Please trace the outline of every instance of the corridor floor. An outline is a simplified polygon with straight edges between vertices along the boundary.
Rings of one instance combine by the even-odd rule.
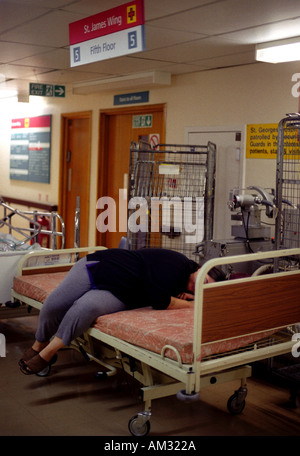
[[[17,363],[23,352],[32,343],[37,323],[37,316],[0,320],[0,333],[4,334],[6,339],[6,357],[0,358],[0,436],[130,436],[128,429],[128,420],[144,408],[138,397],[138,386],[131,378],[127,378],[122,372],[114,377],[109,377],[104,380],[97,380],[94,374],[100,368],[96,363],[86,361],[80,353],[69,349],[60,351],[58,360],[47,377],[26,376],[21,373]],[[239,381],[209,387],[202,390],[200,400],[189,404],[181,402],[175,397],[169,397],[152,401],[151,436],[300,436],[300,408],[292,407],[289,398],[289,391],[286,387],[253,377],[248,380],[248,391],[245,410],[239,415],[233,416],[228,413],[226,404],[228,399],[239,386]]]

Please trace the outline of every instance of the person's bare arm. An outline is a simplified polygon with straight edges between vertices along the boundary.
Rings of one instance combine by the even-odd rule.
[[[188,292],[184,292],[180,294],[176,297],[184,300],[193,301],[194,301],[194,294]]]

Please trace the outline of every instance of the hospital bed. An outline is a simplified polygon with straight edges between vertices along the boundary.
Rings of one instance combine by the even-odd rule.
[[[204,285],[205,276],[213,266],[246,261],[273,262],[275,258],[286,263],[291,259],[299,265],[300,249],[265,252],[212,259],[203,265],[197,278],[194,309],[156,310],[149,307],[126,311],[99,317],[91,328],[81,337],[72,342],[72,346],[82,352],[86,359],[98,362],[102,367],[101,375],[105,377],[114,375],[120,367],[142,384],[139,394],[145,408],[130,419],[128,425],[130,433],[135,436],[146,436],[150,430],[151,406],[152,400],[176,394],[179,399],[185,401],[197,401],[204,387],[238,379],[240,385],[228,400],[227,406],[230,413],[239,414],[244,409],[247,390],[246,380],[251,374],[251,363],[291,352],[296,343],[296,326],[300,320],[300,271],[298,266],[289,270]],[[55,254],[69,257],[65,264],[40,266],[42,252],[31,252],[20,260],[12,291],[12,300],[18,300],[23,304],[40,309],[46,297],[64,277],[74,258],[104,247],[57,250]],[[33,266],[34,258],[38,258],[38,266]],[[41,376],[49,373],[40,372]]]

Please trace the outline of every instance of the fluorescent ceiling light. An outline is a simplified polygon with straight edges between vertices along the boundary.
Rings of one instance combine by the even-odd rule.
[[[285,39],[256,45],[256,60],[265,62],[274,63],[279,63],[293,61],[300,61],[300,37],[295,37],[293,38]]]

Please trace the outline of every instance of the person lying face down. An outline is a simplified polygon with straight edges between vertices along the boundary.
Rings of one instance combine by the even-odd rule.
[[[191,307],[194,303],[194,297],[196,280],[197,276],[200,271],[201,267],[198,265],[198,269],[190,275],[187,286],[187,291],[180,294],[175,298],[171,298],[171,302],[168,308],[174,308]],[[226,279],[226,276],[222,269],[217,267],[213,267],[206,276],[204,280],[204,284],[227,280]],[[180,302],[183,300],[188,302]]]
[[[53,362],[53,357],[59,349],[69,344],[88,329],[99,316],[121,311],[150,306],[158,310],[168,309],[185,308],[193,306],[193,296],[196,278],[199,271],[199,265],[179,252],[160,248],[151,248],[132,251],[123,249],[109,249],[98,251],[81,259],[73,266],[59,286],[52,292],[43,305],[40,314],[38,327],[34,344],[23,356],[19,362],[20,369],[25,374],[33,374],[39,372]],[[225,275],[214,267],[206,278],[206,282],[225,280]]]

